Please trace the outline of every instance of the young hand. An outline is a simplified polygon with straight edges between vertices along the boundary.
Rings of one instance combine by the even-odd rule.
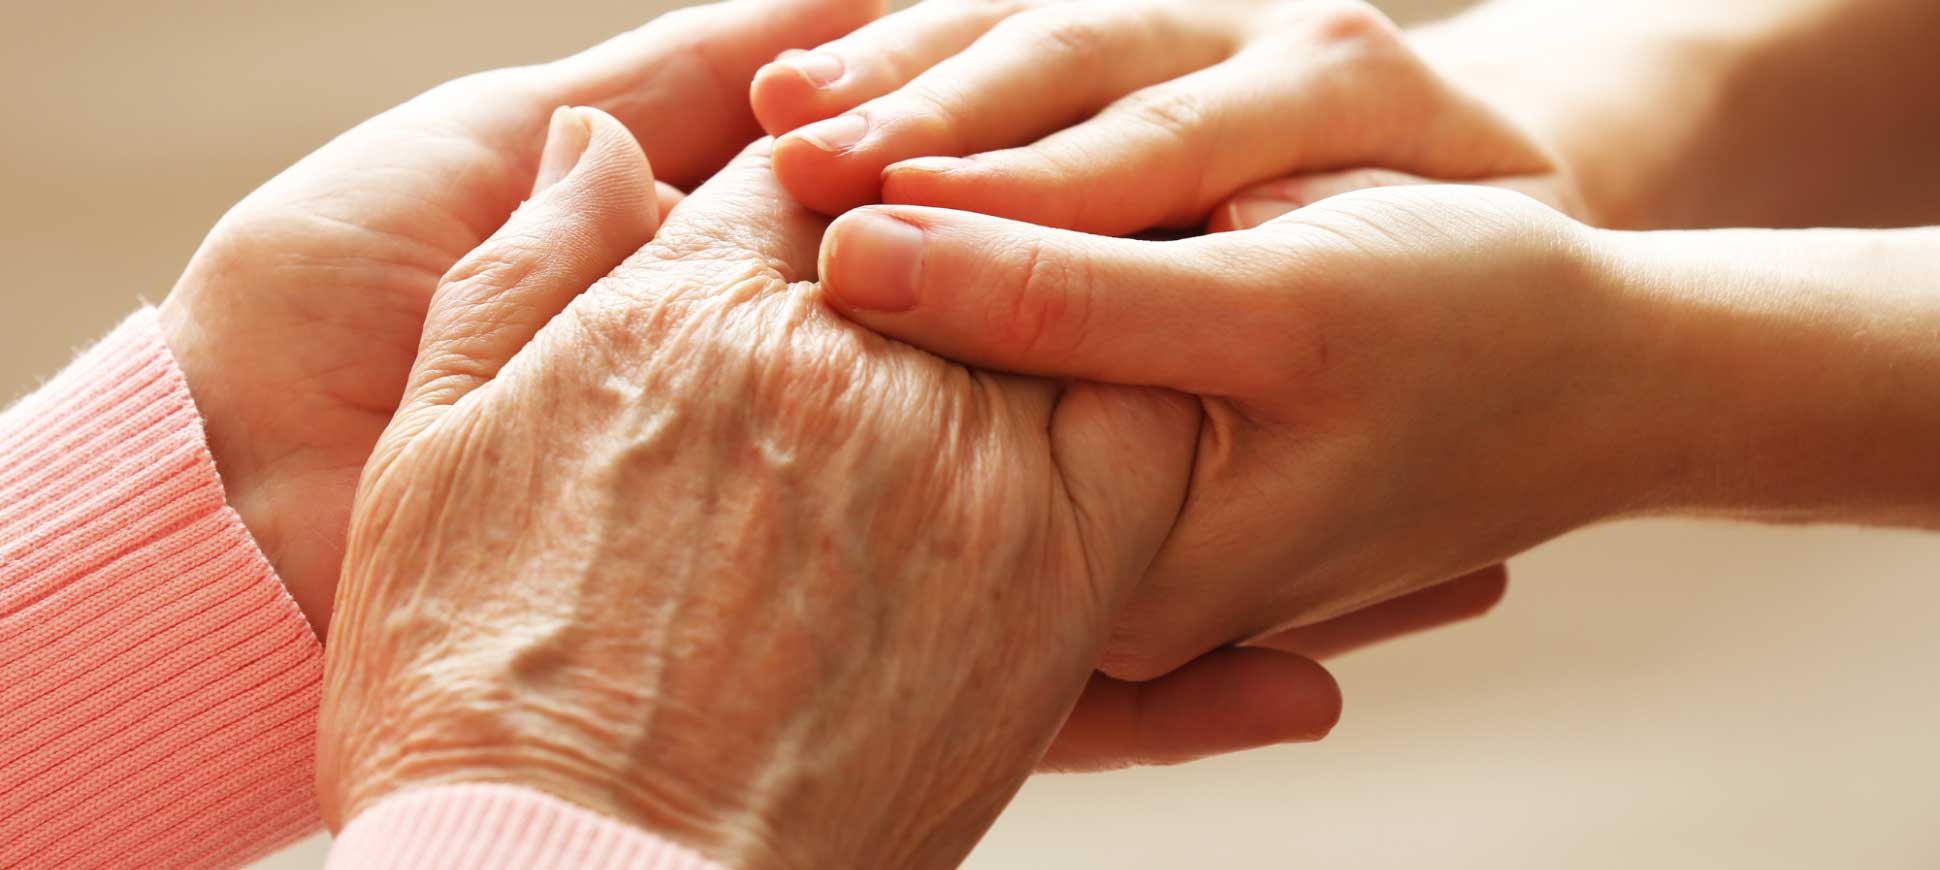
[[[1637,410],[1651,382],[1619,363],[1641,338],[1626,331],[1625,301],[1605,278],[1591,231],[1526,198],[1488,187],[1394,187],[1332,198],[1252,230],[1164,243],[1104,238],[961,212],[899,206],[862,208],[835,221],[823,246],[822,276],[831,303],[862,324],[950,357],[1009,371],[1176,389],[1200,396],[1204,414],[1188,501],[1169,540],[1121,618],[1101,669],[1133,680],[1162,674],[1212,649],[1332,617],[1484,568],[1551,536],[1631,507],[1645,455]]]
[[[829,214],[876,201],[963,209],[1046,225],[1117,236],[1156,227],[1251,226],[1329,191],[1422,179],[1487,180],[1519,189],[1573,212],[1575,198],[1567,175],[1541,146],[1481,101],[1447,83],[1419,57],[1392,24],[1366,3],[1223,0],[1185,5],[1154,2],[989,3],[930,0],[806,53],[792,53],[761,70],[753,88],[753,109],[776,142],[776,171],[785,187],[811,207]]]

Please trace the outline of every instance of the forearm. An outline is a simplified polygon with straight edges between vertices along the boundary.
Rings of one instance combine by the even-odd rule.
[[[1515,117],[1554,149],[1577,185],[1595,224],[1634,229],[1722,226],[1905,226],[1940,221],[1940,164],[1930,145],[1940,134],[1940,113],[1928,111],[1928,95],[1940,86],[1940,5],[1922,0],[1656,0],[1619,4],[1546,0],[1497,0],[1461,17],[1418,31],[1414,38],[1436,67]]]
[[[1779,521],[1843,522],[1940,528],[1940,272],[1940,229],[1915,230],[1707,231],[1604,234],[1621,290],[1641,315],[1610,331],[1628,362],[1633,416],[1649,420],[1647,442],[1634,451],[1636,480],[1650,482],[1630,508],[1642,512],[1711,513]]]

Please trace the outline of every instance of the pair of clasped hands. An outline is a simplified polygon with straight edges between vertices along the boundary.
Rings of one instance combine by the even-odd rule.
[[[682,842],[730,866],[944,866],[960,861],[1033,769],[1079,770],[1171,761],[1324,736],[1339,716],[1340,691],[1314,658],[1482,613],[1503,593],[1501,559],[1622,509],[1619,464],[1608,487],[1583,486],[1577,450],[1629,437],[1596,364],[1624,341],[1616,295],[1599,295],[1597,233],[1566,216],[1577,196],[1543,146],[1432,71],[1392,25],[1361,3],[1236,0],[1198,4],[936,0],[881,18],[873,0],[734,0],[676,12],[574,57],[450,82],[354,129],[250,196],[218,225],[162,311],[166,333],[210,419],[210,440],[231,498],[328,644],[319,787],[333,828],[385,796],[426,784],[484,781],[528,785]]]

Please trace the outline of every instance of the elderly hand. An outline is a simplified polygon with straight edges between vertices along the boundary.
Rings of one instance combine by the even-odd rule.
[[[459,265],[433,299],[423,346],[398,415],[375,449],[361,486],[328,657],[319,766],[325,816],[338,825],[382,797],[416,785],[462,781],[514,782],[538,788],[682,841],[732,866],[948,867],[964,855],[1038,761],[1085,688],[1114,616],[1172,525],[1183,497],[1199,410],[1169,391],[1052,382],[977,372],[873,334],[826,310],[813,279],[822,221],[780,193],[761,145],[688,198],[654,234],[647,170],[618,125],[593,117],[591,142],[577,167]],[[1122,692],[1079,714],[1076,753],[1126,750],[1098,733],[1132,734],[1130,746],[1208,730],[1208,718],[1326,731],[1339,699],[1327,674],[1298,656],[1235,650],[1171,684],[1176,705],[1156,714],[1122,707]],[[1209,711],[1203,700],[1234,673],[1273,677],[1266,690]],[[584,205],[618,197],[638,207],[596,213]]]
[[[760,71],[753,90],[753,107],[776,142],[776,170],[783,184],[808,205],[829,214],[876,201],[971,210],[1046,225],[1116,235],[1160,227],[1246,227],[1329,194],[1353,188],[1437,179],[1494,181],[1575,211],[1575,194],[1566,173],[1543,148],[1485,104],[1440,78],[1378,11],[1355,0],[1222,0],[1186,5],[1155,2],[963,2],[931,0],[806,53],[792,53]]]
[[[1315,622],[1483,568],[1568,529],[1630,508],[1647,450],[1637,448],[1643,378],[1615,362],[1631,334],[1587,229],[1523,196],[1483,187],[1401,187],[1337,196],[1252,230],[1167,242],[1112,239],[939,209],[877,205],[837,219],[823,245],[822,276],[829,301],[860,323],[949,357],[1009,371],[1171,388],[1200,396],[1204,414],[1187,502],[1170,538],[1123,614],[1101,669],[1133,680],[1163,674],[1211,649],[1252,638],[1273,646],[1276,630]],[[1172,433],[1120,431],[1126,443],[1164,442]]]
[[[781,50],[834,38],[877,14],[877,0],[737,0],[668,16],[578,55],[555,62],[478,74],[443,85],[352,130],[266,184],[233,209],[210,234],[161,310],[164,331],[189,380],[230,498],[320,635],[326,633],[352,495],[365,458],[396,407],[418,343],[427,302],[441,275],[496,228],[534,188],[548,119],[559,105],[601,106],[642,136],[659,177],[684,186],[706,178],[759,133],[743,90],[757,68]],[[604,212],[632,206],[595,199],[588,203]]]

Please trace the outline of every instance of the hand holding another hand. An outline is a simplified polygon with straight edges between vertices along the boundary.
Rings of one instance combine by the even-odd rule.
[[[212,230],[161,309],[163,328],[203,416],[229,498],[320,636],[327,632],[352,497],[364,460],[395,409],[417,348],[427,302],[441,275],[498,227],[532,190],[549,117],[563,104],[605,109],[640,136],[661,180],[688,187],[708,177],[760,132],[746,101],[746,83],[777,51],[836,37],[878,14],[876,0],[740,0],[673,13],[581,53],[551,62],[479,73],[442,85],[347,132],[253,192]],[[678,190],[662,184],[663,207],[678,198]]]
[[[1647,475],[1612,458],[1646,459],[1662,441],[1634,411],[1651,384],[1644,373],[1613,364],[1641,339],[1587,229],[1524,197],[1481,187],[1405,187],[1337,196],[1252,230],[1167,242],[1110,239],[959,212],[901,206],[862,208],[834,222],[823,248],[823,280],[831,303],[862,324],[950,357],[1008,371],[1175,389],[1201,397],[1203,413],[1188,498],[1176,528],[1122,615],[1100,668],[1116,677],[1150,679],[1225,644],[1249,640],[1273,646],[1278,629],[1311,624],[1476,571],[1569,529],[1627,510]],[[1126,430],[1120,436],[1134,442],[1171,436]],[[1499,583],[1498,568],[1464,583]]]
[[[1326,673],[1298,656],[1238,650],[1159,686],[1175,701],[1192,702],[1236,673],[1270,677],[1277,690],[1235,700],[1216,727],[1191,703],[1144,712],[1124,687],[1100,684],[1080,703],[1115,613],[1170,528],[1183,496],[1198,408],[1169,391],[1052,382],[969,370],[869,332],[829,312],[812,282],[823,222],[779,191],[760,145],[691,196],[655,234],[647,167],[618,123],[582,113],[593,129],[580,164],[459,265],[433,298],[424,343],[398,415],[376,448],[361,488],[329,651],[319,770],[327,816],[337,825],[381,798],[415,786],[476,780],[536,787],[688,844],[733,866],[949,866],[961,858],[1037,763],[1076,703],[1063,765],[1165,756],[1186,738],[1227,739],[1259,724],[1324,733],[1339,701]]]
[[[1581,211],[1568,168],[1487,102],[1451,84],[1416,53],[1408,38],[1374,8],[1356,0],[1216,0],[1188,5],[1154,2],[973,2],[932,0],[882,19],[807,53],[791,53],[760,71],[751,94],[754,111],[777,141],[776,170],[784,187],[826,215],[874,202],[954,208],[1086,232],[1119,235],[1160,227],[1225,229],[1253,225],[1327,195],[1361,187],[1439,180],[1484,181],[1520,190],[1572,213]]]

